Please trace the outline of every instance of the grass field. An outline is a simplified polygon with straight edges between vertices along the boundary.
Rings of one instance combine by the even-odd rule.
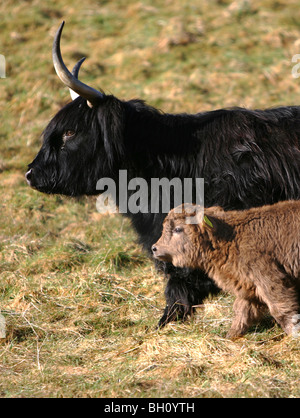
[[[192,320],[185,323],[172,323],[162,330],[155,329],[164,305],[164,280],[136,243],[136,237],[128,221],[119,215],[99,215],[94,198],[71,199],[60,196],[47,196],[30,189],[25,182],[24,173],[40,147],[40,135],[50,118],[69,100],[68,93],[55,74],[51,58],[52,37],[62,20],[66,21],[62,46],[65,61],[71,67],[81,56],[88,56],[81,75],[84,81],[124,99],[141,98],[167,112],[195,112],[236,105],[257,108],[300,103],[300,80],[292,77],[292,56],[300,52],[300,33],[299,4],[298,0],[202,0],[140,0],[84,0],[2,0],[0,4],[1,27],[0,52],[6,59],[6,78],[0,79],[0,311],[6,322],[6,337],[0,340],[0,397],[300,397],[300,340],[284,336],[281,329],[269,319],[235,342],[224,339],[232,317],[232,297],[224,294],[206,301]]]

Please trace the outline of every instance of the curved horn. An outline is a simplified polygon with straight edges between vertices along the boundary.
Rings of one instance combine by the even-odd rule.
[[[85,60],[87,58],[83,57],[82,59],[77,62],[73,68],[72,73],[73,76],[77,79],[78,79],[79,71],[82,64]],[[70,89],[69,89],[72,100],[75,100],[78,96],[79,98],[79,94],[77,94],[74,90]]]
[[[53,44],[52,53],[53,63],[57,74],[63,83],[76,93],[88,101],[88,104],[91,105],[95,104],[100,101],[98,100],[103,98],[104,94],[81,82],[72,74],[70,72],[65,65],[62,58],[60,48],[60,41],[63,28],[65,22],[63,21],[60,26],[55,36]],[[77,72],[77,76],[81,63],[82,65],[83,60],[82,59],[79,65],[79,61],[75,66],[76,68],[78,64]]]
[[[81,66],[84,61],[85,61],[86,57],[84,57],[78,61],[73,68],[72,73],[73,76],[77,79],[78,79],[79,71]]]

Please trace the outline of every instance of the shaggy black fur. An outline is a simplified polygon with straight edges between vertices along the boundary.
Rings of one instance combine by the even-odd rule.
[[[205,178],[205,206],[219,205],[226,209],[242,209],[283,200],[300,198],[300,107],[285,107],[274,109],[252,111],[240,108],[224,109],[192,115],[182,114],[176,115],[164,114],[138,100],[123,102],[112,96],[105,96],[99,104],[91,109],[82,98],[78,98],[64,107],[51,121],[44,132],[44,140],[41,150],[29,167],[27,178],[33,188],[46,193],[58,193],[71,196],[98,194],[96,183],[101,177],[111,177],[118,183],[119,170],[127,169],[129,179],[142,176],[150,185],[150,178]],[[207,295],[218,291],[209,278],[200,271],[176,268],[162,262],[159,267],[164,271],[168,279],[165,293],[167,306],[159,324],[163,325],[171,320],[188,317],[193,311],[193,306],[200,304]],[[161,234],[163,220],[166,214],[128,213],[130,218],[144,248],[149,251]],[[64,137],[65,131],[74,131],[74,136]]]

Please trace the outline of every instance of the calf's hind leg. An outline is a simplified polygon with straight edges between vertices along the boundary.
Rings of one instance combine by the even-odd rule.
[[[273,317],[287,334],[291,335],[298,322],[300,310],[297,290],[294,285],[294,279],[287,275],[283,277],[274,277],[270,280],[264,281],[263,285],[257,286],[257,292],[262,300],[265,302],[270,312]]]
[[[250,299],[246,299],[238,296],[233,305],[234,313],[234,318],[230,329],[226,337],[230,339],[235,339],[242,335],[247,331],[250,326],[259,321],[262,317],[266,309],[265,304],[254,298]]]

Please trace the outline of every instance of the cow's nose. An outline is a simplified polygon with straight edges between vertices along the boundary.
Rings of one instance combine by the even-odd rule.
[[[32,169],[30,169],[26,172],[25,176],[26,180],[29,185],[31,184],[32,173]]]
[[[154,244],[152,247],[152,251],[154,254],[157,250],[157,248]]]

